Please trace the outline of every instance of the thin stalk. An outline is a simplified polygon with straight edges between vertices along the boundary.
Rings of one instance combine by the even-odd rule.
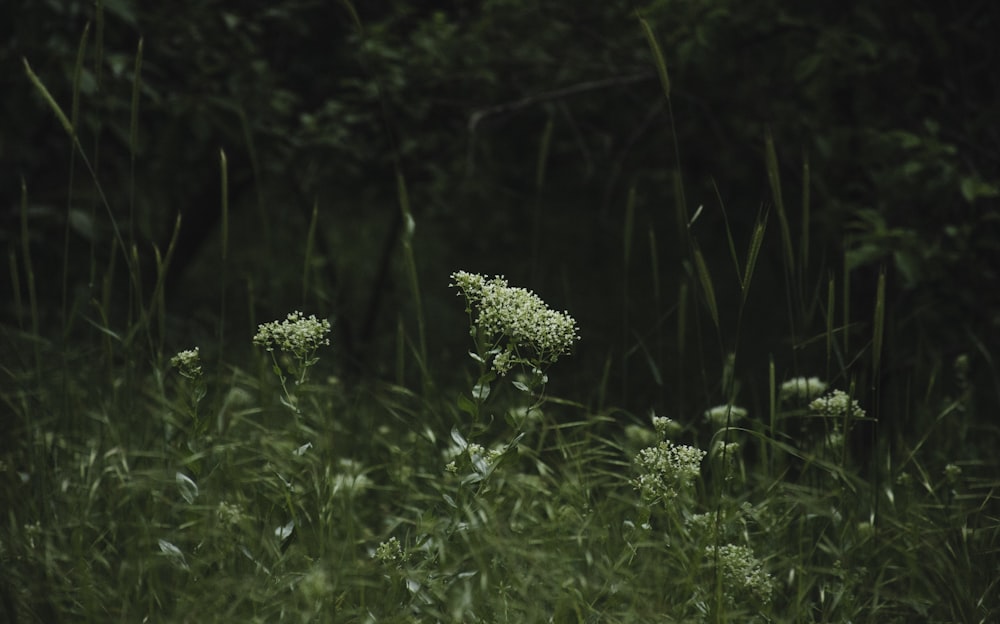
[[[21,176],[21,210],[20,210],[22,253],[23,262],[28,292],[30,316],[31,320],[31,333],[33,337],[38,338],[40,325],[35,276],[31,255],[28,218],[27,188],[25,178]],[[33,340],[36,371],[41,379],[41,360],[39,344],[39,340]]]
[[[418,357],[425,390],[429,390],[431,383],[429,371],[427,367],[427,355],[425,321],[415,256],[412,245],[412,241],[415,228],[415,222],[411,212],[406,184],[402,173],[397,169],[396,173],[398,197],[401,212],[404,224],[404,229],[401,238],[404,254],[404,263],[414,305],[418,329]]]
[[[19,326],[22,331],[24,330],[24,315],[23,302],[21,292],[19,269],[17,261],[17,255],[14,245],[8,248],[10,274],[11,278],[12,292],[15,307],[15,311]]]
[[[531,274],[533,281],[537,276],[537,269],[539,262],[539,256],[541,240],[541,193],[546,177],[554,125],[554,116],[549,115],[540,142],[536,167],[534,204],[532,218],[531,251]]]
[[[222,371],[222,355],[225,345],[226,295],[227,280],[229,225],[228,161],[224,149],[220,149],[219,153],[220,175],[221,228],[221,259],[220,282],[220,308],[218,337],[219,345],[219,370]]]
[[[629,306],[630,302],[629,281],[629,272],[631,256],[634,225],[634,212],[636,196],[636,190],[634,185],[630,187],[626,203],[625,216],[623,231],[622,299],[622,396],[628,396],[628,363],[629,341]]]
[[[307,233],[302,279],[302,283],[301,304],[303,309],[306,307],[310,273],[313,262],[313,257],[318,221],[318,199],[315,199]]]

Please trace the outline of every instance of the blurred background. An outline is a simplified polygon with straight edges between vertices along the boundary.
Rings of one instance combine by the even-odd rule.
[[[164,284],[166,354],[198,343],[208,352],[226,345],[226,360],[237,365],[257,325],[297,309],[334,319],[335,347],[323,364],[342,379],[383,378],[411,384],[418,371],[408,360],[419,330],[403,245],[413,245],[431,369],[442,387],[465,380],[469,345],[463,302],[448,285],[453,270],[500,274],[578,318],[582,339],[576,354],[553,368],[551,392],[599,408],[614,404],[635,412],[703,409],[711,399],[729,353],[738,351],[740,378],[765,380],[772,356],[781,379],[829,373],[824,338],[828,285],[835,284],[838,337],[852,337],[832,374],[869,384],[866,370],[878,274],[886,270],[886,351],[879,380],[911,392],[915,370],[947,376],[956,357],[967,355],[991,403],[999,386],[993,365],[1000,332],[1000,132],[999,11],[994,2],[741,2],[733,0],[621,2],[498,0],[440,2],[281,0],[141,2],[130,1],[6,0],[0,8],[0,240],[8,255],[0,306],[11,362],[29,330],[25,253],[30,253],[38,299],[40,335],[58,347],[127,327],[131,284],[140,283],[148,300],[156,280],[156,255],[168,249],[178,213],[183,217]],[[754,224],[766,213],[767,231],[739,335],[736,331],[740,290],[727,230],[742,263]],[[796,257],[793,270],[784,255],[764,146],[771,135]],[[697,291],[685,220],[712,276],[721,317],[718,337]],[[76,127],[85,162],[25,69],[25,60]],[[672,85],[668,104],[639,15],[646,19],[663,52]],[[228,246],[223,264],[221,150],[228,178]],[[113,221],[144,277],[130,282]],[[704,387],[685,398],[684,370],[701,370]],[[765,402],[763,384],[745,383],[743,403]],[[96,301],[110,298],[121,317],[98,318]]]

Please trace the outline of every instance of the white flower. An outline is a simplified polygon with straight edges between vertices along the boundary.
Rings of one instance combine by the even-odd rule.
[[[781,386],[779,393],[780,401],[788,401],[793,399],[808,400],[815,398],[825,392],[828,386],[817,377],[798,377],[785,382]]]
[[[731,599],[735,599],[739,594],[748,593],[762,602],[769,603],[774,587],[773,578],[763,570],[762,563],[758,561],[749,547],[731,544],[727,544],[719,547],[712,546],[706,547],[706,557],[716,562],[722,577],[724,595]]]
[[[678,423],[670,418],[657,416],[652,413],[651,418],[654,429],[661,439],[667,439],[679,434],[683,427]]]
[[[529,290],[510,286],[501,275],[489,280],[481,275],[460,271],[452,274],[453,286],[457,286],[466,299],[470,314],[474,306],[477,312],[473,324],[493,346],[498,347],[505,342],[505,346],[495,352],[491,366],[499,374],[506,374],[515,363],[533,363],[552,364],[562,355],[568,353],[579,337],[575,320],[567,313],[552,310],[537,296]]]
[[[373,554],[373,558],[380,562],[385,564],[402,562],[404,558],[404,554],[401,545],[396,537],[392,537],[388,540],[380,543]]]
[[[632,483],[648,501],[659,500],[667,502],[675,498],[683,488],[690,486],[694,479],[700,475],[700,464],[706,455],[705,451],[686,445],[677,445],[669,441],[663,441],[656,446],[642,449],[635,458],[641,472],[640,476]]]
[[[733,405],[719,405],[706,410],[704,413],[705,418],[713,425],[717,427],[722,427],[726,426],[727,422],[734,423],[748,415],[748,411],[744,408]]]
[[[332,476],[332,491],[334,495],[342,493],[349,498],[359,495],[374,485],[373,481],[363,472],[364,468],[360,463],[350,459],[340,459],[338,463],[343,472],[338,473]]]
[[[244,520],[246,516],[241,506],[224,502],[220,502],[217,507],[216,512],[218,518],[223,524],[232,525],[238,524]]]
[[[195,347],[194,349],[186,350],[179,352],[171,358],[170,363],[173,367],[177,368],[179,373],[186,378],[194,380],[202,376],[202,367],[199,352],[199,348]]]
[[[848,415],[853,418],[865,418],[865,413],[856,400],[852,400],[849,395],[840,390],[835,390],[830,393],[814,400],[809,405],[809,409],[821,415],[836,418],[842,418]]]
[[[285,320],[280,322],[275,321],[259,325],[258,331],[253,340],[254,344],[263,347],[270,352],[276,349],[292,353],[297,357],[304,360],[312,356],[319,346],[330,345],[328,335],[331,330],[331,324],[327,319],[319,320],[313,315],[306,317],[300,312],[296,311],[288,314]]]

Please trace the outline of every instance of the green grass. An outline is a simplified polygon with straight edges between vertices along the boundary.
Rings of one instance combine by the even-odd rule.
[[[762,211],[745,241],[725,223],[724,237],[701,231],[698,211],[689,219],[681,175],[676,176],[676,207],[684,255],[675,303],[662,302],[657,242],[671,235],[648,229],[656,316],[648,328],[628,317],[643,291],[628,279],[638,221],[629,200],[623,243],[622,303],[622,335],[593,348],[610,355],[579,384],[595,387],[598,400],[548,394],[545,374],[556,382],[568,367],[517,343],[514,368],[504,376],[490,366],[513,334],[488,330],[469,304],[473,357],[449,363],[460,373],[434,371],[434,316],[428,314],[413,214],[402,173],[395,181],[405,226],[400,276],[414,313],[398,323],[393,381],[339,377],[335,344],[310,343],[304,350],[262,338],[251,348],[254,327],[235,326],[226,307],[229,235],[226,155],[221,155],[223,215],[219,316],[198,341],[174,331],[163,286],[173,246],[157,257],[156,284],[144,291],[134,255],[105,200],[115,239],[100,291],[85,308],[62,305],[60,331],[46,332],[49,319],[37,300],[28,219],[22,218],[21,245],[9,253],[16,324],[3,325],[2,400],[8,429],[0,450],[0,613],[11,622],[100,621],[239,622],[989,622],[999,614],[1000,514],[996,456],[985,451],[998,432],[978,410],[968,360],[916,366],[899,385],[883,388],[879,374],[900,333],[886,313],[885,273],[874,286],[875,304],[865,320],[850,318],[849,272],[830,272],[810,253],[808,188],[798,216],[783,202],[774,144],[766,142],[766,166],[777,213],[779,288],[757,287],[768,246],[769,212]],[[641,351],[657,382],[676,385],[670,410],[650,418],[607,404],[610,371]],[[814,374],[861,409],[818,408],[782,389],[782,382]],[[317,224],[315,208],[302,244],[306,259],[285,271],[301,278],[301,301],[309,301]],[[788,320],[749,312],[757,291],[783,294]],[[68,118],[25,64],[29,75],[70,136],[71,148],[90,167]],[[177,350],[201,347],[201,370],[173,366],[166,344]],[[750,336],[778,332],[788,339],[773,353],[747,351]],[[670,86],[664,58],[648,25],[643,23],[668,101]],[[111,292],[118,260],[127,266],[129,295],[116,303]],[[224,339],[246,332],[246,345],[237,349]],[[676,322],[676,341],[664,340],[666,321]],[[544,232],[534,223],[532,245],[544,247]],[[135,146],[137,101],[134,97],[130,146]],[[799,242],[790,235],[796,217],[803,223]],[[539,155],[538,186],[543,183],[545,155]],[[751,370],[747,362],[769,362],[769,370]],[[733,262],[735,279],[717,268]],[[601,342],[582,328],[583,341]]]

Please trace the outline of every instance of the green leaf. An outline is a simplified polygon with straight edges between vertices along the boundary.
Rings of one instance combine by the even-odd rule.
[[[481,381],[472,387],[472,394],[473,398],[480,402],[485,401],[489,397],[491,390],[490,383]]]
[[[182,497],[188,504],[192,504],[199,494],[199,489],[196,483],[189,477],[180,472],[176,472],[175,478],[177,485]]]
[[[460,410],[474,417],[478,411],[478,407],[476,403],[463,394],[460,394],[457,400],[457,405]]]

